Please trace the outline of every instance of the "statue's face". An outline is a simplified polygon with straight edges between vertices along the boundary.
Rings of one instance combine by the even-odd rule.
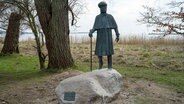
[[[106,13],[107,9],[107,6],[102,6],[100,9],[101,13]]]

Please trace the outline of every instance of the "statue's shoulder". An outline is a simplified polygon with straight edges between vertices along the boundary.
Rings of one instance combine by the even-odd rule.
[[[112,16],[112,15],[107,13],[108,16]]]
[[[104,16],[101,14],[99,14],[95,17],[98,18]],[[109,17],[114,17],[110,14],[106,13],[106,16]]]
[[[107,14],[108,17],[112,18],[114,17],[110,14]]]
[[[99,14],[95,17],[97,18],[101,17],[101,14]]]

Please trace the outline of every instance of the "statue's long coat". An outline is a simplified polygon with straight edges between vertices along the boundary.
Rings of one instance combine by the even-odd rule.
[[[100,56],[106,56],[114,54],[113,46],[112,33],[112,29],[118,28],[117,27],[117,25],[112,15],[106,13],[102,14],[104,13],[97,15],[95,19],[95,23],[94,24],[93,29],[97,30],[97,38],[95,51],[95,55]]]

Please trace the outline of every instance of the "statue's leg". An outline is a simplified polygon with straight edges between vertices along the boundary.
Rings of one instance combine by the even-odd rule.
[[[98,56],[99,62],[99,69],[102,69],[103,63],[103,61],[102,56]]]
[[[112,55],[108,55],[107,57],[108,59],[108,69],[112,69]]]

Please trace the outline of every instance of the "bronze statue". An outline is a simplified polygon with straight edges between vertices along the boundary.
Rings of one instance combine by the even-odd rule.
[[[120,36],[118,29],[118,27],[115,20],[114,20],[113,16],[107,13],[106,14],[107,8],[107,4],[103,1],[99,3],[98,6],[100,9],[101,14],[100,12],[100,14],[96,16],[95,21],[93,27],[90,31],[88,36],[92,38],[92,34],[96,31],[97,31],[97,37],[96,42],[95,55],[97,55],[99,60],[99,69],[101,69],[103,65],[103,56],[107,56],[108,62],[108,69],[112,69],[112,56],[114,53],[113,46],[112,33],[112,29],[114,29],[116,34],[116,42],[120,41],[119,40],[119,34]]]

